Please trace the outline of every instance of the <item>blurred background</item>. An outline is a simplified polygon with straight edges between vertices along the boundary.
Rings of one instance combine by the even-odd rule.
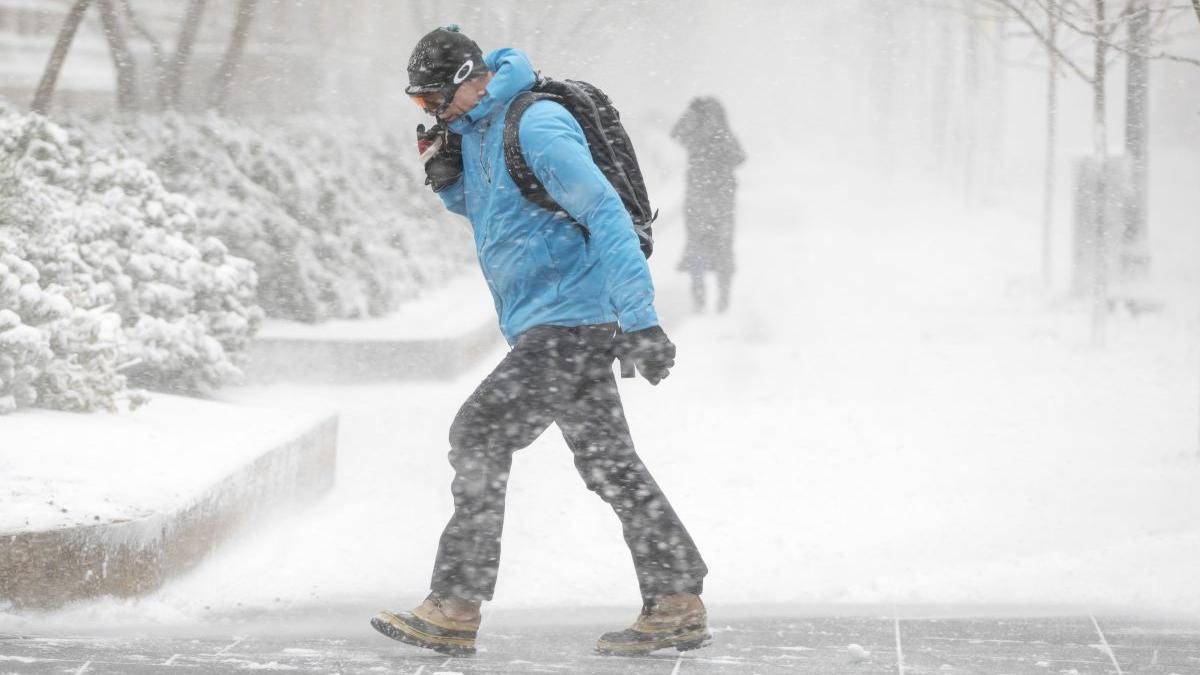
[[[1002,205],[1022,216],[1045,220],[1049,243],[1032,269],[1057,288],[1085,283],[1072,277],[1072,197],[1078,162],[1099,152],[1095,134],[1103,133],[1105,152],[1125,165],[1135,197],[1121,243],[1126,268],[1155,269],[1156,279],[1196,283],[1196,148],[1200,131],[1197,17],[1188,0],[1100,3],[1065,0],[964,0],[770,4],[748,3],[735,10],[719,2],[623,2],[611,6],[558,2],[431,3],[372,0],[162,0],[97,2],[83,16],[49,104],[56,114],[219,109],[238,117],[326,113],[369,118],[394,127],[415,125],[421,116],[402,96],[409,47],[431,26],[457,22],[486,49],[512,44],[525,50],[544,74],[598,82],[617,100],[635,135],[670,124],[691,97],[705,93],[721,97],[755,157],[791,155],[871,166],[881,179],[914,173],[931,176],[972,206]],[[89,3],[15,0],[0,5],[4,58],[0,90],[11,105],[28,106],[68,12]],[[1102,46],[1103,93],[1096,87],[1097,45]]]
[[[113,406],[127,386],[253,402],[342,408],[338,484],[329,501],[216,553],[206,565],[141,605],[116,605],[139,617],[325,602],[417,601],[449,503],[444,431],[459,403],[503,352],[498,349],[451,383],[339,386],[237,386],[259,327],[283,320],[307,325],[387,316],[477,272],[468,232],[424,188],[411,133],[424,116],[403,94],[409,50],[431,28],[455,22],[484,49],[518,46],[544,75],[595,82],[613,97],[634,142],[656,207],[658,251],[651,260],[664,323],[682,350],[674,380],[657,389],[623,385],[635,437],[710,561],[713,602],[1081,602],[1190,612],[1200,608],[1195,562],[1200,554],[1200,35],[1200,9],[1190,0],[867,0],[728,3],[706,0],[420,2],[371,0],[0,0],[0,77],[6,153],[31,157],[6,196],[6,223],[40,223],[38,246],[13,235],[13,250],[42,269],[44,300],[20,300],[24,323],[50,331],[59,301],[118,313],[129,337],[115,340],[113,360],[70,360],[75,396],[65,396],[38,373],[9,406],[91,410]],[[612,515],[582,488],[552,432],[516,461],[501,587],[507,603],[532,605],[617,604],[635,595]],[[695,96],[718,97],[749,160],[738,172],[735,296],[728,316],[692,315],[676,265],[682,244],[685,155],[669,131]],[[134,293],[144,261],[123,261],[125,272],[90,271],[70,283],[54,276],[57,246],[95,221],[119,234],[162,225],[195,248],[196,272],[155,282],[211,299],[188,307],[162,285]],[[392,506],[397,493],[417,502],[401,527]],[[441,305],[442,321],[464,305]],[[134,247],[113,233],[113,250]]]

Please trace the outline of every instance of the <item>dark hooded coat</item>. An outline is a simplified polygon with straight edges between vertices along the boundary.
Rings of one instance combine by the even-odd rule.
[[[686,177],[685,218],[687,237],[684,254],[679,266],[679,270],[693,273],[711,272],[730,274],[734,271],[732,243],[734,228],[734,201],[736,186],[734,170],[746,160],[745,154],[729,127],[723,107],[714,97],[700,97],[693,100],[671,131],[671,137],[683,145],[687,153],[688,165]]]

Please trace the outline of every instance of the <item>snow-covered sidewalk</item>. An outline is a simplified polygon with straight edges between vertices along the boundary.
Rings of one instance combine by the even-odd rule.
[[[981,602],[1134,606],[1154,610],[1199,610],[1200,466],[1196,460],[1197,362],[1194,308],[1170,305],[1158,316],[1113,318],[1108,348],[1089,347],[1086,310],[1048,301],[1037,288],[1036,224],[993,213],[964,213],[927,185],[874,186],[863,200],[862,173],[822,164],[777,174],[781,162],[762,157],[743,171],[733,308],[728,315],[704,315],[666,327],[679,347],[678,365],[664,385],[623,382],[626,408],[640,451],[699,544],[711,568],[704,595],[712,607],[740,604],[881,602]],[[331,387],[279,385],[228,391],[229,399],[303,409],[333,405],[340,409],[339,483],[327,500],[218,550],[204,567],[142,600],[95,603],[76,611],[114,621],[195,621],[240,607],[269,610],[337,602],[403,608],[424,595],[438,536],[451,510],[446,432],[457,407],[502,355],[500,350],[454,382]],[[516,457],[509,486],[504,556],[495,607],[637,606],[637,589],[617,521],[599,499],[584,489],[560,436],[553,430]],[[682,232],[668,217],[656,229],[660,247],[652,263],[659,286],[679,298],[683,279],[673,271]],[[79,614],[63,613],[44,619],[69,625]]]
[[[900,673],[972,674],[977,673],[1069,674],[1154,673],[1181,675],[1194,672],[1200,640],[1195,621],[1062,613],[1048,608],[1028,608],[1021,616],[978,606],[949,611],[917,607],[790,607],[720,612],[711,616],[714,643],[705,649],[680,653],[668,649],[643,657],[600,656],[592,653],[597,635],[629,621],[628,613],[593,609],[500,611],[486,621],[476,656],[450,657],[396,643],[366,628],[354,608],[325,606],[320,613],[292,612],[181,632],[171,627],[153,627],[143,631],[91,629],[86,637],[28,636],[0,640],[0,668],[19,672],[156,673],[180,670],[203,673],[270,671],[364,675],[379,673],[483,674],[552,672],[597,675],[667,675],[779,673],[889,675]]]

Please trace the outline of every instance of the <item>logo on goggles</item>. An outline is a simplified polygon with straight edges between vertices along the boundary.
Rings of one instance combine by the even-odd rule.
[[[453,80],[453,84],[458,85],[465,81],[473,71],[473,60],[469,59],[461,66],[455,74]]]

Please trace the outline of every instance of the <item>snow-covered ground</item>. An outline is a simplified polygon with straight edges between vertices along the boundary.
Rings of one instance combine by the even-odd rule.
[[[863,172],[826,163],[778,173],[784,158],[759,155],[741,172],[737,284],[730,314],[697,316],[665,326],[679,347],[678,366],[664,385],[625,381],[622,392],[638,448],[696,539],[711,569],[705,590],[709,605],[864,602],[1062,603],[1175,611],[1200,611],[1200,463],[1197,452],[1200,371],[1195,304],[1176,299],[1156,316],[1114,316],[1106,349],[1089,347],[1087,307],[1047,298],[1038,287],[1038,225],[999,212],[970,213],[932,187],[914,181],[885,187]],[[206,564],[144,599],[91,603],[42,617],[0,615],[0,627],[134,622],[189,622],[244,610],[315,607],[335,602],[404,609],[424,595],[439,533],[451,510],[446,432],[458,405],[501,356],[499,352],[457,381],[338,387],[282,385],[226,391],[226,399],[304,409],[340,408],[338,485],[322,503],[250,532],[217,551]],[[561,437],[553,430],[516,457],[509,493],[503,558],[495,606],[638,605],[636,585],[616,520],[599,499],[584,489]],[[669,215],[657,229],[659,250],[652,262],[663,295],[678,297],[682,278],[674,272],[682,229]]]

